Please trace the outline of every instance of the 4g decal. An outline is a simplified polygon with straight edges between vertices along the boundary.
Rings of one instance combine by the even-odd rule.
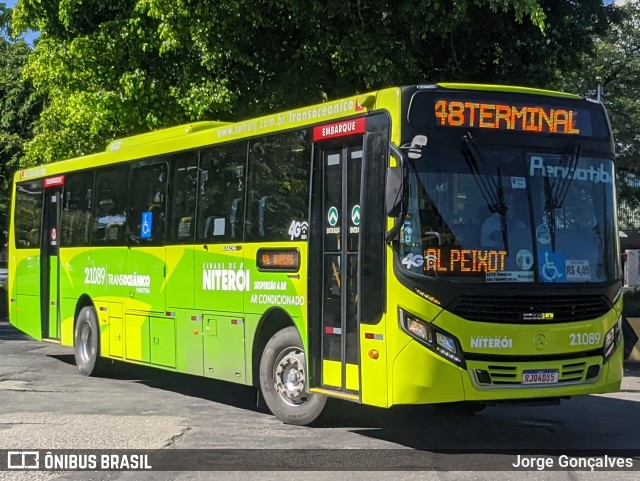
[[[301,222],[294,220],[290,225],[288,232],[291,240],[301,239],[302,240],[308,240],[308,222],[304,221]]]
[[[423,266],[424,262],[424,258],[422,255],[409,253],[404,259],[403,257],[402,264],[408,269],[415,267],[419,267]]]

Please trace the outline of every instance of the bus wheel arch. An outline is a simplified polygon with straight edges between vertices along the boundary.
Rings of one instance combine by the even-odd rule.
[[[260,388],[259,375],[260,363],[262,355],[266,345],[276,332],[289,327],[296,327],[293,319],[283,310],[276,307],[272,307],[264,313],[258,324],[254,337],[252,352],[252,366],[253,386]]]
[[[254,349],[254,373],[258,373],[256,381],[266,403],[271,412],[278,418],[288,424],[307,425],[316,420],[324,408],[326,401],[326,397],[319,394],[308,392],[305,355],[301,338],[297,328],[289,316],[281,310],[274,310],[264,318],[259,327],[256,338],[256,345]]]
[[[79,300],[76,307],[74,322],[74,351],[76,364],[80,373],[89,376],[95,376],[104,373],[106,370],[105,360],[100,357],[100,332],[97,311],[90,297],[85,294]]]

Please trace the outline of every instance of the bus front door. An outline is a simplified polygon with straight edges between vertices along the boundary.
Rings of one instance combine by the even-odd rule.
[[[63,177],[56,177],[49,179],[45,179],[45,195],[42,242],[41,247],[41,312],[42,334],[43,339],[60,340],[60,322],[59,307],[60,299],[59,290],[60,268],[59,261],[61,201]]]
[[[359,135],[347,138],[337,143],[334,141],[321,149],[317,157],[321,163],[321,186],[316,184],[322,193],[320,216],[322,220],[315,225],[321,228],[320,257],[323,263],[320,267],[321,288],[321,342],[319,346],[321,360],[320,373],[319,387],[359,398],[360,385],[359,332],[357,311],[358,301],[359,258],[358,253],[360,226],[360,190],[363,154],[363,137]]]

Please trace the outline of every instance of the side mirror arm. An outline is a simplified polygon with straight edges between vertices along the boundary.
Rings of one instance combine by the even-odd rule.
[[[399,147],[390,142],[389,147],[390,154],[396,159],[397,163],[396,167],[387,167],[385,200],[387,216],[396,217],[396,221],[391,230],[389,230],[385,236],[385,240],[388,244],[395,238],[401,228],[402,222],[401,204],[405,171],[405,157]]]

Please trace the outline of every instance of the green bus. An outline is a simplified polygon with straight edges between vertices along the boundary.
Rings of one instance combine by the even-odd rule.
[[[14,178],[9,246],[10,323],[36,339],[74,347],[78,368],[85,376],[101,373],[118,360],[258,387],[270,410],[285,423],[310,424],[322,411],[328,396],[379,407],[439,403],[464,403],[473,407],[509,400],[549,402],[576,395],[617,391],[622,378],[621,275],[616,213],[613,140],[605,108],[598,102],[559,92],[515,87],[443,83],[390,88],[235,123],[200,122],[112,141],[102,153],[21,170]]]

